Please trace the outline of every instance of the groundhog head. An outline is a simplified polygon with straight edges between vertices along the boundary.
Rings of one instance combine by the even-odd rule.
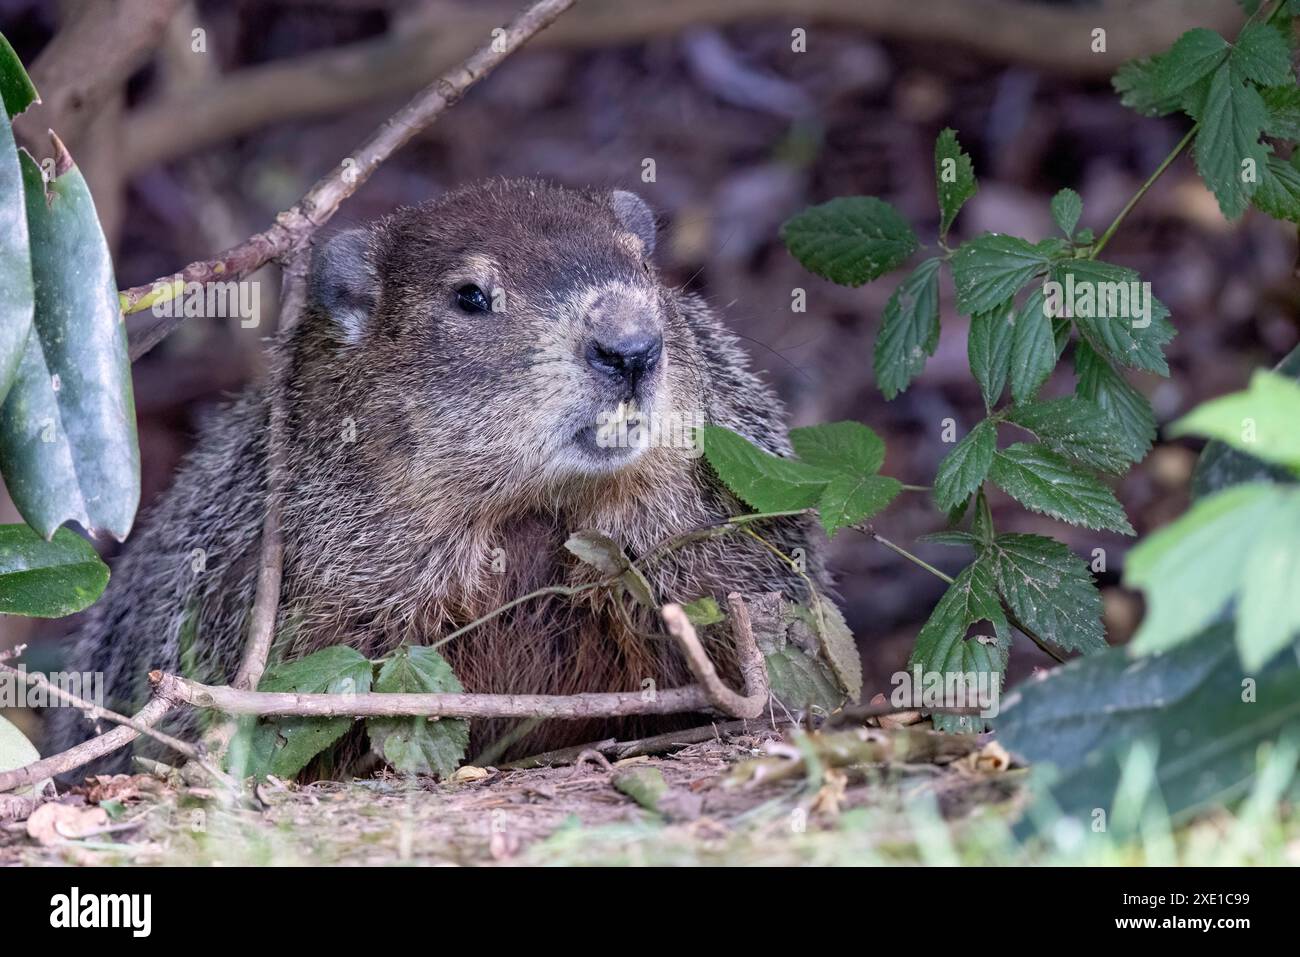
[[[694,428],[702,422],[703,375],[698,348],[672,294],[660,281],[651,260],[655,245],[655,219],[644,201],[630,191],[573,191],[534,181],[497,181],[457,190],[434,202],[400,211],[371,226],[337,233],[315,255],[311,286],[314,320],[321,328],[336,393],[356,420],[357,440],[417,475],[455,473],[488,489],[550,489],[636,473],[697,455]]]

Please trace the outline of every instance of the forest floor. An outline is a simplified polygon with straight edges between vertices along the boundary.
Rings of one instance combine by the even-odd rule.
[[[362,780],[304,785],[265,781],[242,800],[231,800],[215,789],[187,785],[179,777],[142,774],[92,778],[28,820],[0,828],[0,864],[138,865],[399,864],[427,865],[532,864],[718,864],[903,863],[944,858],[951,846],[926,833],[962,827],[979,818],[1012,816],[1024,771],[1010,768],[996,744],[975,745],[966,755],[908,763],[858,765],[843,769],[763,732],[694,744],[668,755],[608,762],[592,754],[576,765],[522,770],[462,769],[451,782],[383,776]],[[860,740],[888,743],[889,734],[876,729],[849,732]]]

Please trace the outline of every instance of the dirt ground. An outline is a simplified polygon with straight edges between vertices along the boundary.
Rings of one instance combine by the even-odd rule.
[[[81,865],[405,864],[410,865],[806,863],[908,862],[916,853],[920,830],[989,815],[1008,816],[1015,809],[1022,770],[1010,768],[995,744],[973,740],[927,760],[905,760],[936,737],[929,733],[856,730],[797,737],[794,744],[768,730],[705,741],[666,755],[608,761],[591,751],[575,765],[518,770],[462,769],[451,783],[387,776],[347,783],[327,782],[303,786],[268,780],[235,799],[214,788],[186,784],[178,772],[93,778],[24,823],[11,823],[0,829],[0,865],[76,864]],[[837,755],[857,746],[891,749],[900,761],[845,764]]]

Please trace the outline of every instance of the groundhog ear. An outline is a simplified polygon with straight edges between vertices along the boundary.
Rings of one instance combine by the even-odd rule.
[[[378,281],[372,265],[368,231],[362,229],[351,229],[337,233],[316,249],[312,265],[310,283],[311,297],[335,323],[348,343],[360,341],[377,300]]]
[[[630,232],[637,236],[645,246],[645,256],[650,257],[655,250],[656,230],[655,216],[650,208],[640,196],[629,191],[617,190],[612,193],[611,205],[618,221]]]

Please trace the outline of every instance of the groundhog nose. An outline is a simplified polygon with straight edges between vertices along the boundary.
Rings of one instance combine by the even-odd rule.
[[[610,341],[591,339],[586,348],[586,358],[589,365],[599,373],[623,379],[633,386],[647,373],[653,369],[661,356],[663,342],[661,336],[655,335],[638,334]]]

